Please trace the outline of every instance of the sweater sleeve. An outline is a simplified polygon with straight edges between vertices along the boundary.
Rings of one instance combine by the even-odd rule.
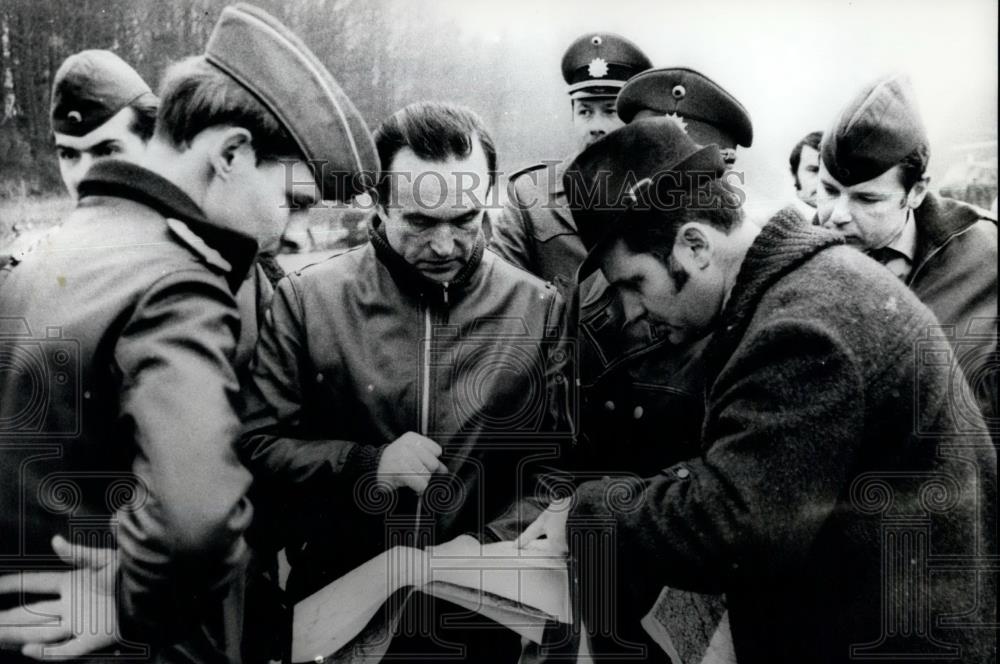
[[[769,574],[773,565],[799,565],[843,491],[863,430],[864,393],[860,370],[852,356],[835,336],[811,322],[778,320],[745,337],[711,388],[701,456],[670,467],[647,479],[593,481],[580,486],[568,523],[570,537],[585,544],[573,551],[583,569],[602,569],[598,548],[585,543],[595,539],[573,535],[576,530],[602,528],[612,533],[610,545],[628,584],[654,592],[664,585],[700,592],[720,592],[733,574]]]

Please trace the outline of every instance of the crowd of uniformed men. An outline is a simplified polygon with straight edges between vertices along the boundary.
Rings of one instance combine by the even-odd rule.
[[[289,657],[289,607],[394,544],[436,545],[459,537],[569,554],[576,624],[551,626],[536,644],[486,619],[445,620],[458,608],[418,595],[405,608],[430,627],[400,630],[385,658],[431,661],[575,661],[582,646],[595,661],[667,661],[668,655],[639,623],[668,587],[722,597],[737,662],[996,661],[997,517],[997,221],[987,212],[930,191],[928,139],[906,76],[874,79],[793,148],[789,161],[798,199],[764,219],[748,218],[738,156],[754,142],[750,115],[740,102],[700,71],[657,67],[629,40],[607,32],[580,36],[562,59],[579,149],[562,161],[527,168],[509,177],[503,211],[485,210],[497,180],[497,147],[476,113],[449,103],[413,103],[382,122],[373,134],[331,75],[296,36],[260,9],[238,4],[224,10],[203,52],[168,69],[156,96],[132,68],[110,51],[88,50],[68,58],[55,75],[50,116],[61,173],[77,207],[55,230],[0,271],[0,661],[64,658],[261,662]],[[363,192],[373,201],[366,244],[285,276],[268,260],[289,221],[321,200],[348,201]]]

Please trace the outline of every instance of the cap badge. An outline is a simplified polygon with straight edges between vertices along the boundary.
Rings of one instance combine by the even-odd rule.
[[[75,123],[79,123],[82,122],[82,116],[80,112],[74,110],[67,113],[67,119]]]
[[[683,99],[686,95],[686,88],[682,85],[678,84],[673,87],[671,91],[673,97],[678,100]]]
[[[608,75],[608,63],[602,58],[595,58],[588,64],[588,75],[594,78],[601,78]]]
[[[687,134],[687,124],[682,117],[675,112],[664,116],[671,121],[679,127],[683,131]]]
[[[599,46],[603,43],[603,39],[601,36],[595,35],[596,36],[592,37],[591,42],[594,46]]]

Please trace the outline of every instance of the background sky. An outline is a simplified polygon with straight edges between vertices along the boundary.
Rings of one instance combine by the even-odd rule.
[[[631,39],[644,50],[656,66],[687,66],[701,71],[735,95],[751,113],[755,133],[753,147],[740,153],[738,166],[745,170],[751,189],[773,199],[791,193],[786,157],[795,143],[809,131],[826,128],[836,114],[865,83],[888,72],[905,71],[913,81],[932,146],[931,175],[939,183],[950,166],[966,159],[969,144],[981,144],[975,154],[995,157],[997,132],[997,0],[869,0],[852,2],[844,0],[714,0],[710,2],[633,0],[507,0],[500,2],[437,0],[424,3],[426,10],[440,13],[459,26],[460,35],[441,35],[442,42],[425,48],[472,48],[493,51],[505,64],[503,75],[517,76],[515,99],[496,100],[504,109],[501,136],[501,164],[508,169],[538,159],[559,158],[573,149],[568,134],[570,112],[559,65],[564,49],[577,37],[585,32],[615,31]],[[490,90],[490,72],[466,84]],[[544,136],[520,142],[518,136]],[[521,133],[509,128],[530,127]]]

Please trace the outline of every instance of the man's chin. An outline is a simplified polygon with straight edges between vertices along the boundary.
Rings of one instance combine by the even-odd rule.
[[[432,266],[423,265],[418,267],[419,270],[424,277],[432,281],[444,284],[454,280],[462,266],[451,266],[439,269]]]

